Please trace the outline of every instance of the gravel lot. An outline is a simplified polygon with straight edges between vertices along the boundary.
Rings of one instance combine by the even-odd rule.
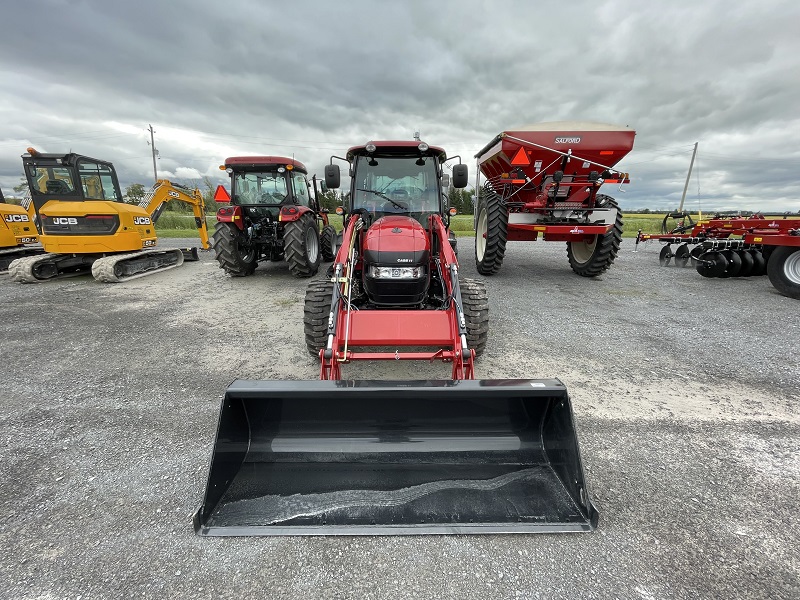
[[[281,262],[262,265],[250,279],[228,279],[209,255],[175,270],[117,285],[102,285],[85,276],[35,285],[19,285],[0,275],[3,352],[6,376],[0,390],[0,597],[5,598],[514,598],[800,598],[800,554],[797,549],[800,478],[799,358],[800,303],[777,294],[766,277],[704,280],[694,270],[658,267],[659,244],[639,246],[626,238],[615,265],[604,276],[588,280],[571,273],[563,243],[511,243],[501,272],[488,280],[492,328],[486,354],[476,364],[478,378],[560,377],[571,394],[588,482],[600,515],[600,527],[593,534],[397,537],[200,538],[194,535],[190,516],[202,500],[221,397],[233,378],[317,379],[317,364],[306,352],[302,334],[302,305],[307,280],[295,280]],[[380,364],[345,368],[346,378],[448,378],[447,365]],[[471,238],[461,238],[462,274],[475,277]],[[162,245],[192,245],[195,240],[162,240]]]

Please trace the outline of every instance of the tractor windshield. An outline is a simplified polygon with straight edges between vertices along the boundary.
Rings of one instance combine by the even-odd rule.
[[[241,205],[279,205],[289,197],[289,190],[285,173],[280,173],[276,170],[270,171],[246,172],[236,173],[233,182],[234,203]]]
[[[353,205],[353,210],[366,209],[376,218],[394,214],[407,214],[420,221],[423,226],[427,226],[429,214],[440,213],[440,194],[438,182],[436,160],[433,156],[424,158],[388,156],[358,156],[355,167]]]

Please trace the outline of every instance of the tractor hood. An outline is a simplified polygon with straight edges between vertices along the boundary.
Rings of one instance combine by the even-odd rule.
[[[366,264],[385,266],[412,266],[427,265],[430,254],[430,242],[426,231],[417,220],[404,215],[393,215],[380,218],[371,225],[365,235],[363,249],[364,260]]]
[[[406,306],[418,305],[424,300],[429,284],[430,241],[427,232],[418,221],[407,216],[392,215],[383,217],[374,222],[366,232],[363,245],[363,258],[364,264],[362,284],[371,301],[379,305]]]

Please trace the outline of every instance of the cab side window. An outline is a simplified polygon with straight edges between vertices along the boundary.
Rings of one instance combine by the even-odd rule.
[[[293,178],[294,191],[297,201],[304,206],[310,206],[310,200],[309,185],[304,174],[296,173]]]

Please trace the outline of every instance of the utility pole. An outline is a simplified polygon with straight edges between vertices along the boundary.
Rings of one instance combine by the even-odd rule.
[[[695,142],[692,156],[682,197],[678,211],[678,213],[682,213],[683,211],[685,197],[687,192],[690,181],[693,165],[695,158],[698,146],[698,142]]]
[[[149,126],[149,130],[151,138],[151,142],[150,143],[152,151],[152,155],[154,174],[154,182],[158,181],[157,171],[156,164],[156,159],[157,151],[154,144],[154,130],[151,124]]]

